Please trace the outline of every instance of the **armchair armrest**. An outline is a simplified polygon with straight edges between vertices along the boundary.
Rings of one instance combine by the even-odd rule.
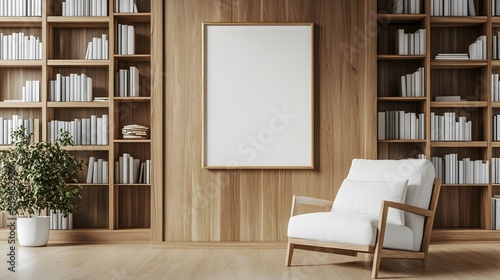
[[[434,213],[433,211],[421,208],[406,204],[390,201],[383,201],[383,203],[382,207],[385,208],[393,208],[408,212],[429,218],[434,217]]]
[[[296,211],[296,206],[301,204],[306,205],[318,206],[323,207],[332,207],[333,203],[333,201],[315,198],[302,196],[293,196],[291,214],[291,216],[294,216]]]

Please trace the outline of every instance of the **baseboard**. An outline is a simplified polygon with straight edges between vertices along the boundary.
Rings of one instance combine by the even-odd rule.
[[[151,248],[159,248],[182,249],[228,249],[286,249],[287,242],[219,242],[215,241],[209,242],[201,242],[197,241],[189,242],[172,242],[169,241],[165,242],[151,242]]]

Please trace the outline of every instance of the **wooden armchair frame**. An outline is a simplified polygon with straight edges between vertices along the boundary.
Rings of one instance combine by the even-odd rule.
[[[437,178],[434,181],[433,189],[430,202],[429,209],[425,209],[405,204],[395,202],[387,201],[382,202],[381,212],[379,221],[375,246],[368,246],[318,241],[294,238],[288,238],[286,265],[290,267],[294,249],[306,250],[356,256],[358,252],[367,253],[373,253],[374,257],[372,269],[372,278],[377,278],[379,270],[381,259],[413,259],[422,261],[422,267],[426,266],[429,245],[433,224],[441,187],[441,179]],[[385,231],[387,221],[388,209],[393,208],[408,212],[425,217],[424,224],[423,238],[420,251],[411,251],[383,248]],[[296,216],[297,206],[301,204],[325,207],[332,207],[333,201],[300,196],[294,196],[292,203],[291,216]]]

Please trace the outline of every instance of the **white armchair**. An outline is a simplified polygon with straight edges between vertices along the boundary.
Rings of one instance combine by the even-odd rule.
[[[374,253],[372,278],[377,278],[381,259],[386,258],[420,259],[425,268],[430,238],[441,185],[439,179],[435,179],[434,167],[430,161],[417,159],[397,160],[372,160],[354,159],[347,177],[342,184],[334,201],[297,196],[293,198],[291,216],[288,227],[288,248],[286,265],[290,267],[294,249],[311,250],[356,256],[358,252]],[[330,212],[319,212],[296,215],[298,204],[306,204],[331,208]]]

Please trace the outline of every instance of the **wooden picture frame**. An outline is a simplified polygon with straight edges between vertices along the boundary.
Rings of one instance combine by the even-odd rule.
[[[314,43],[313,23],[202,23],[203,44],[203,103],[203,141],[202,168],[213,169],[314,169]]]

